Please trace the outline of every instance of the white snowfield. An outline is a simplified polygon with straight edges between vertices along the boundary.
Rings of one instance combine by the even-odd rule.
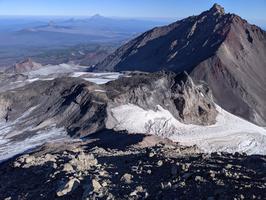
[[[63,128],[56,128],[56,125],[51,122],[49,124],[45,129],[38,129],[38,127],[34,127],[30,126],[26,128],[16,128],[18,124],[23,123],[27,123],[23,120],[37,107],[32,107],[20,117],[13,122],[8,122],[0,121],[0,162],[13,157],[14,156],[34,148],[43,144],[46,142],[64,140],[70,139],[66,132]],[[34,130],[37,132],[33,134],[30,133]]]
[[[35,135],[24,139],[22,140],[13,140],[12,138],[8,138],[4,135],[1,134],[4,133],[5,129],[9,131],[7,126],[2,126],[0,130],[1,131],[0,140],[0,162],[13,157],[14,156],[32,149],[41,145],[47,142],[53,141],[54,142],[62,140],[66,140],[69,139],[69,138],[65,132],[66,131],[62,128],[59,129],[54,126],[49,127],[49,128],[50,129],[37,131]],[[15,137],[14,134],[13,137]]]
[[[227,112],[217,105],[216,107],[219,112],[216,120],[216,124],[209,126],[190,125],[184,124],[175,119],[170,112],[159,106],[157,111],[149,110],[145,110],[135,105],[129,104],[113,108],[112,108],[109,114],[107,123],[108,128],[113,128],[116,130],[125,130],[131,133],[136,133],[153,134],[167,138],[185,145],[196,145],[205,152],[215,152],[224,151],[233,153],[234,152],[245,152],[248,154],[266,154],[266,130],[249,122]]]
[[[95,83],[100,85],[103,84],[110,82],[110,81],[118,79],[118,78],[123,75],[119,73],[100,73],[82,72],[75,72],[70,76],[73,77],[79,77],[87,81]]]
[[[86,69],[89,67],[76,65],[66,64],[61,64],[59,65],[49,65],[43,66],[39,69],[33,70],[29,72],[27,72],[23,73],[29,77],[26,81],[27,83],[31,83],[37,81],[53,80],[54,79],[58,77],[67,76],[77,78],[81,78],[84,80],[98,84],[104,84],[110,81],[118,79],[123,74],[115,72],[103,73],[98,73],[86,72]]]
[[[27,75],[32,78],[34,77],[47,76],[52,76],[60,74],[63,74],[72,73],[76,71],[82,71],[86,69],[86,67],[79,66],[77,65],[65,64],[62,64],[58,65],[50,65],[42,66],[41,68],[27,72],[23,73],[26,75]]]

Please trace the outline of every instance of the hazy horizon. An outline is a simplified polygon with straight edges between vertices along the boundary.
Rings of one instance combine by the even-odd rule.
[[[33,16],[27,15],[0,15],[0,19],[8,19],[21,20],[28,19],[32,21],[43,20],[47,21],[58,20],[64,20],[77,19],[75,20],[82,19],[87,19],[96,15],[99,15],[103,17],[115,19],[128,20],[136,20],[160,22],[165,23],[165,24],[174,22],[188,17],[193,15],[191,15],[180,17],[125,17],[111,16],[107,16],[97,13],[93,15],[83,16],[56,16],[50,15],[52,16],[46,15]],[[260,28],[266,29],[266,19],[255,19],[243,18],[245,19],[250,23],[262,27]]]
[[[160,1],[144,0],[127,1],[121,0],[104,0],[100,1],[96,0],[66,0],[62,3],[61,1],[57,0],[0,0],[0,16],[43,16],[64,17],[68,16],[79,17],[91,16],[98,14],[108,17],[139,18],[181,18],[198,14],[205,10],[209,9],[214,3],[218,3],[225,8],[226,12],[235,13],[247,19],[266,20],[266,1],[262,0],[256,0],[252,1],[246,0],[212,0],[208,1],[204,0],[188,0],[185,2],[181,1],[169,0]]]
[[[66,0],[63,2],[59,0],[0,0],[0,18],[41,18],[46,19],[75,18],[86,18],[98,14],[102,16],[114,18],[127,19],[156,20],[170,22],[190,16],[198,14],[210,8],[215,3],[217,3],[224,7],[226,12],[234,13],[249,21],[249,22],[260,26],[266,29],[266,1],[262,0],[256,0],[252,1],[246,0],[208,0],[210,1],[202,0],[189,0],[185,1],[165,0],[164,1],[142,0],[129,1],[121,0],[104,0],[100,1],[96,0]]]

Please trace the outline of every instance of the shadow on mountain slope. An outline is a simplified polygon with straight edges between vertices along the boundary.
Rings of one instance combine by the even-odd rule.
[[[147,136],[143,134],[128,134],[127,132],[119,131],[121,132],[116,132],[112,130],[105,129],[105,130],[99,132],[89,136],[90,137],[83,138],[87,140],[92,140],[92,142],[88,144],[87,143],[85,148],[90,149],[96,146],[99,147],[107,149],[125,150],[129,147],[133,145],[135,145],[141,142]]]

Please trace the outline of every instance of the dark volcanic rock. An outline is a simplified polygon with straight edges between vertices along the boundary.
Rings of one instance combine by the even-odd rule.
[[[96,70],[103,71],[110,71],[137,70],[153,72],[163,69],[168,69],[174,71],[191,71],[197,64],[213,55],[214,53],[219,47],[226,37],[226,36],[230,29],[230,25],[233,15],[221,13],[217,6],[215,6],[210,10],[205,12],[198,16],[193,16],[163,27],[157,27],[141,35],[137,38],[131,41],[120,48],[101,63],[96,66]]]
[[[167,72],[133,75],[131,78],[121,78],[106,85],[108,92],[110,89],[116,91],[107,95],[113,100],[110,107],[130,103],[141,107],[145,109],[157,110],[157,105],[161,106],[165,109],[170,111],[177,119],[185,123],[206,125],[215,123],[215,119],[217,114],[215,107],[212,101],[212,94],[206,85],[195,85],[191,78],[185,73],[176,74]]]
[[[26,127],[32,127],[36,131],[55,124],[58,127],[64,127],[67,132],[71,135],[80,136],[86,136],[106,128],[106,122],[109,115],[109,110],[117,106],[128,104],[134,104],[146,110],[152,110],[156,111],[158,105],[170,111],[175,118],[182,122],[195,124],[206,125],[215,123],[217,113],[208,87],[201,85],[195,85],[192,80],[187,74],[183,73],[176,75],[172,73],[158,72],[160,73],[134,75],[131,77],[124,77],[100,86],[81,79],[71,78],[60,78],[49,81],[38,81],[20,88],[5,92],[0,94],[0,117],[8,123],[14,122],[16,130],[22,130]]]
[[[266,72],[265,68],[266,64],[266,33],[262,29],[250,24],[236,15],[232,14],[226,14],[221,6],[215,4],[211,9],[197,16],[193,16],[163,27],[157,27],[143,34],[121,47],[102,62],[97,65],[95,71],[117,71],[136,70],[152,72],[165,69],[177,72],[187,71],[191,75],[193,79],[198,81],[202,80],[206,82],[212,90],[217,103],[227,110],[244,118],[261,125],[266,125],[266,107],[264,102],[266,98]]]
[[[265,156],[249,156],[242,154],[214,153],[210,155],[197,153],[196,149],[192,147],[186,147],[175,144],[158,144],[152,147],[142,148],[135,146],[124,146],[124,150],[119,150],[112,148],[104,147],[98,144],[92,148],[90,143],[88,142],[69,144],[56,144],[48,146],[44,146],[30,155],[24,155],[13,159],[0,165],[0,199],[26,199],[30,200],[41,199],[115,199],[197,199],[265,199],[265,180],[266,160]],[[124,141],[116,138],[118,144]],[[127,138],[134,137],[134,136],[128,134]]]
[[[55,125],[58,127],[64,127],[71,136],[77,133],[81,135],[94,132],[100,129],[104,128],[104,122],[106,115],[105,109],[107,100],[106,96],[94,91],[98,86],[80,79],[70,78],[61,78],[50,81],[38,81],[17,89],[14,91],[8,91],[1,94],[2,106],[7,105],[1,110],[6,110],[6,114],[4,115],[8,122],[12,122],[19,118],[20,118],[16,125],[16,129],[27,127],[35,127],[35,130],[41,129],[47,126]],[[24,112],[28,112],[28,116],[22,117]]]

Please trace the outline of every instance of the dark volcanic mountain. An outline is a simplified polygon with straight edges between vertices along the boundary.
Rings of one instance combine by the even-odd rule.
[[[266,32],[254,25],[251,25],[246,21],[234,14],[226,14],[221,6],[215,4],[211,9],[197,16],[190,17],[166,26],[155,28],[143,34],[121,47],[102,62],[96,66],[95,71],[117,71],[138,70],[151,72],[165,69],[177,72],[186,71],[191,75],[194,80],[207,82],[213,92],[216,102],[228,111],[245,118],[260,125],[266,125],[266,104],[265,106],[266,92]]]

